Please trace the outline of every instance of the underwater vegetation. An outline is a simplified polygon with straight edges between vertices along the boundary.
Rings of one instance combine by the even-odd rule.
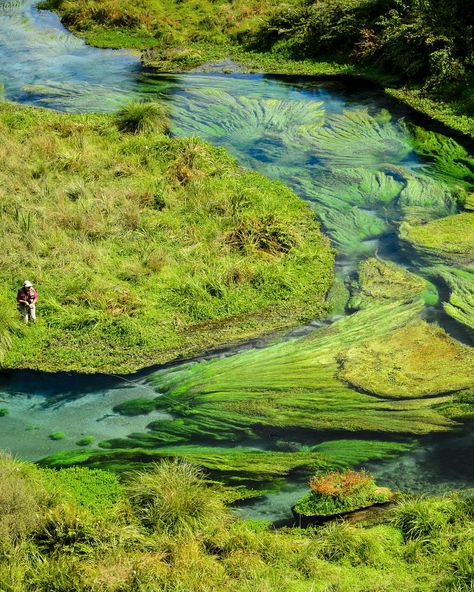
[[[404,268],[392,262],[383,260],[379,258],[368,258],[360,263],[358,270],[358,275],[352,286],[352,296],[349,303],[350,308],[360,309],[371,305],[375,302],[401,301],[412,300],[418,296],[422,296],[424,300],[432,304],[438,300],[435,286],[429,284],[427,280],[410,272]]]
[[[79,464],[122,471],[159,458],[182,457],[206,468],[218,480],[257,489],[279,488],[280,478],[299,475],[310,467],[327,468],[363,463],[371,458],[382,458],[407,451],[415,436],[456,428],[458,420],[472,412],[472,402],[460,407],[456,398],[472,386],[474,363],[473,350],[452,339],[443,330],[418,319],[424,303],[419,294],[423,284],[420,280],[419,290],[413,292],[412,300],[376,301],[355,313],[300,338],[210,361],[183,365],[154,373],[149,379],[157,391],[154,407],[172,413],[173,420],[157,420],[150,423],[146,432],[100,442],[100,448],[59,453],[43,460],[44,465],[57,467]],[[352,433],[367,433],[367,441],[353,441]],[[263,440],[266,444],[266,450],[255,449]],[[138,400],[132,408],[139,409],[142,403]]]

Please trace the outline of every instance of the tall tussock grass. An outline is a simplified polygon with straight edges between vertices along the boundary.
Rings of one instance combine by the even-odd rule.
[[[119,130],[123,132],[127,132],[136,134],[141,133],[166,133],[169,129],[169,120],[166,108],[157,102],[132,101],[120,109],[115,117],[116,124]]]

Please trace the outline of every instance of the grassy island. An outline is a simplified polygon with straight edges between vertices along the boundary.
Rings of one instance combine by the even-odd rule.
[[[166,113],[157,114],[157,107],[133,105],[116,115],[66,115],[4,103],[0,107],[0,150],[3,163],[0,188],[1,312],[0,350],[4,367],[91,372],[126,372],[315,318],[326,312],[325,296],[332,283],[334,255],[310,208],[282,184],[241,168],[223,151],[196,139],[171,139],[166,133]],[[16,289],[25,278],[33,281],[39,292],[37,325],[22,327],[15,306]]]
[[[313,476],[309,481],[311,491],[297,502],[294,508],[296,514],[308,517],[323,517],[335,516],[389,501],[394,497],[389,488],[377,487],[373,478],[368,474],[362,471],[344,470],[346,471],[334,471]]]

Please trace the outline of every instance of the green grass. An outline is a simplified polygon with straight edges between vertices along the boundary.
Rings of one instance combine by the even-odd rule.
[[[165,463],[154,466],[149,473],[129,474],[124,488],[113,477],[101,472],[84,469],[59,471],[43,470],[28,464],[1,458],[0,463],[2,513],[0,517],[0,580],[2,589],[18,592],[113,592],[139,590],[185,590],[189,592],[229,592],[318,591],[362,592],[368,590],[387,592],[402,588],[408,592],[469,592],[472,575],[472,498],[453,495],[445,498],[407,498],[398,503],[393,514],[382,514],[378,525],[337,523],[305,531],[298,528],[273,529],[261,523],[247,522],[236,518],[225,505],[225,492],[211,483],[194,467],[186,463]]]
[[[3,322],[0,343],[3,367],[60,370],[126,372],[308,320],[326,313],[325,296],[332,283],[334,256],[309,207],[285,186],[243,169],[221,149],[215,149],[196,139],[173,139],[152,130],[155,120],[140,133],[119,132],[111,115],[68,116],[44,110],[1,104],[0,109],[1,152],[5,165],[0,175],[2,264],[0,298]],[[22,327],[15,306],[15,292],[25,277],[33,281],[39,293],[37,325]]]

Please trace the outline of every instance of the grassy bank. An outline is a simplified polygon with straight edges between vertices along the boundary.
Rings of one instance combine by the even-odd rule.
[[[31,465],[2,458],[0,464],[2,513],[0,517],[0,590],[20,592],[139,592],[158,590],[201,592],[220,590],[224,592],[315,591],[362,592],[368,590],[388,592],[401,588],[408,591],[468,592],[472,583],[472,500],[468,497],[406,498],[372,524],[333,523],[317,529],[272,529],[263,522],[249,522],[236,519],[229,510],[227,492],[208,483],[199,471],[185,463],[166,463],[155,466],[151,472],[129,475],[121,482],[109,473],[79,469],[56,471],[38,469]]]
[[[0,338],[4,367],[55,370],[126,372],[208,348],[303,322],[326,312],[325,297],[333,278],[333,253],[321,233],[310,208],[282,184],[239,168],[225,152],[195,139],[170,139],[164,132],[167,116],[154,106],[131,106],[115,118],[100,115],[72,116],[2,103],[0,107],[1,156],[3,160],[0,217],[2,330]],[[34,282],[40,294],[38,323],[34,326],[21,326],[15,306],[16,290],[25,277]]]
[[[64,24],[91,44],[101,47],[142,49],[144,64],[169,72],[185,71],[196,67],[206,69],[220,62],[223,69],[235,67],[227,61],[233,60],[246,70],[279,74],[326,75],[351,74],[374,81],[385,87],[388,93],[419,111],[474,139],[474,124],[472,98],[473,75],[470,54],[472,50],[472,26],[460,2],[446,4],[437,0],[429,0],[425,2],[384,0],[341,2],[289,0],[283,4],[269,0],[259,3],[252,0],[241,0],[232,3],[201,0],[191,3],[184,3],[174,0],[132,3],[124,0],[120,3],[100,0],[45,0],[40,7],[58,11]]]

